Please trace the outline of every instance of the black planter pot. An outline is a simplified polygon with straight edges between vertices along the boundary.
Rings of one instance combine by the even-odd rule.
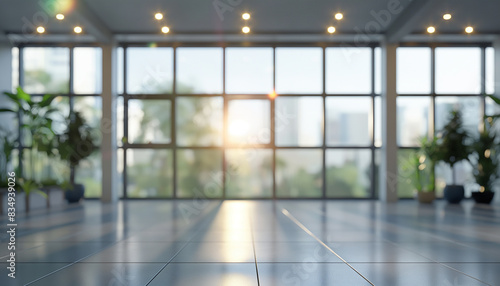
[[[460,203],[460,202],[464,197],[464,187],[460,185],[447,185],[444,189],[444,197],[449,203],[456,204]]]
[[[85,189],[83,185],[81,184],[75,184],[71,190],[65,190],[65,197],[69,204],[70,203],[77,203],[83,198]]]
[[[472,197],[475,201],[477,203],[485,204],[489,204],[492,202],[495,193],[490,191],[487,191],[483,192],[472,192]]]

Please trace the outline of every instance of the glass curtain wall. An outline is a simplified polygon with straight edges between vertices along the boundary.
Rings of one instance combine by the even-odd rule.
[[[407,168],[411,156],[418,148],[419,138],[439,133],[448,121],[450,110],[460,110],[462,114],[464,125],[471,136],[478,136],[483,124],[483,116],[493,102],[485,100],[484,94],[493,94],[493,48],[485,46],[422,46],[420,47],[398,47],[397,52],[397,114],[398,120],[397,124],[399,169],[398,191],[401,198],[412,197],[414,190],[410,179],[412,168]],[[474,186],[474,180],[472,174],[472,167],[466,162],[462,162],[456,165],[458,184],[464,184],[468,194]],[[437,196],[442,196],[442,192],[446,183],[451,183],[451,168],[440,162],[435,168]]]
[[[380,78],[380,50],[375,47],[289,47],[273,46],[251,47],[164,47],[122,46],[119,50],[119,96],[118,115],[119,169],[124,198],[371,198],[375,197],[374,179],[376,170],[375,157],[377,132],[376,127],[376,102],[380,92],[380,85],[375,80]]]
[[[22,86],[24,91],[32,95],[36,100],[46,94],[57,95],[53,103],[60,109],[60,114],[54,114],[53,128],[55,132],[63,132],[65,128],[64,119],[71,111],[77,111],[81,113],[89,125],[94,128],[98,145],[101,139],[100,126],[102,111],[101,91],[102,87],[102,51],[100,47],[84,46],[20,46],[13,55],[15,63],[14,67],[19,69],[13,71],[14,77],[13,87]],[[20,159],[18,151],[15,165],[26,166],[34,166],[34,168],[22,168],[25,174],[42,182],[61,182],[69,179],[68,167],[57,158],[39,154],[32,165],[30,161],[30,155]],[[101,153],[97,151],[81,163],[76,172],[76,181],[85,185],[87,198],[100,198],[102,193],[101,184]],[[30,139],[23,136],[20,141],[20,149],[29,149],[31,145]]]

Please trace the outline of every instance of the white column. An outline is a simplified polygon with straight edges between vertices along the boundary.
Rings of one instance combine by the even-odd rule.
[[[102,194],[101,201],[107,203],[118,201],[118,191],[117,189],[118,181],[116,164],[117,160],[116,123],[116,84],[117,74],[116,69],[117,58],[115,45],[110,44],[102,46],[103,59],[102,80],[102,118],[101,122],[102,142],[101,146],[102,158]]]
[[[3,76],[0,76],[0,90],[2,95],[6,91],[11,91],[12,87],[11,88],[12,82],[12,45],[5,43],[0,43],[0,74]]]
[[[386,202],[395,202],[398,200],[397,189],[397,145],[396,134],[397,130],[396,125],[396,96],[396,52],[397,44],[387,43],[382,43],[382,96],[381,100],[382,110],[382,155],[380,169],[380,191],[379,196],[381,201]]]
[[[7,97],[2,92],[12,92],[12,73],[13,69],[12,62],[12,46],[7,43],[0,43],[0,103],[0,107],[5,108],[14,108],[14,106],[11,106],[7,100]],[[17,133],[16,128],[17,130],[17,123],[14,122],[15,116],[10,113],[0,113],[0,122],[2,122],[2,127],[7,130],[11,130]]]

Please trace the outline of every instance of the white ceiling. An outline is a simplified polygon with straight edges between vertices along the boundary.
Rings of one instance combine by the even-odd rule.
[[[326,28],[331,25],[336,26],[338,34],[355,34],[361,31],[366,32],[366,25],[376,20],[374,14],[387,9],[388,5],[400,1],[401,8],[408,7],[410,0],[314,0],[176,0],[78,0],[90,9],[86,12],[80,14],[74,0],[0,0],[0,32],[19,34],[32,33],[32,29],[39,25],[45,26],[48,34],[70,34],[74,25],[81,25],[85,28],[86,23],[102,22],[98,29],[105,29],[112,34],[158,34],[161,26],[166,25],[170,27],[172,34],[239,34],[244,25],[250,26],[253,34],[325,34]],[[499,0],[432,0],[432,7],[412,23],[411,33],[423,33],[428,25],[435,25],[439,34],[462,34],[465,27],[469,25],[474,26],[476,34],[500,34]],[[392,14],[388,25],[380,25],[380,31],[369,30],[369,33],[377,32],[382,33],[403,12],[396,15]],[[56,9],[65,11],[66,19],[60,22],[54,18]],[[250,12],[253,18],[246,24],[241,18],[242,12]],[[158,21],[152,17],[157,10],[165,14],[164,20]],[[334,20],[333,16],[336,11],[342,11],[345,18],[341,21]],[[444,12],[452,12],[453,18],[449,21],[441,20]],[[50,9],[53,3],[66,4],[68,8]],[[413,0],[425,2],[427,0]],[[229,9],[223,12],[224,7]],[[88,15],[92,16],[89,22]],[[220,9],[218,14],[216,6]]]

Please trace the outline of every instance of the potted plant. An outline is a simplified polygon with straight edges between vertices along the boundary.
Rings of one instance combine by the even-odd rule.
[[[471,146],[471,153],[472,160],[470,160],[474,168],[473,174],[477,184],[479,185],[479,190],[475,192],[472,192],[472,198],[478,203],[483,203],[490,204],[494,196],[493,185],[499,177],[498,169],[499,165],[498,156],[498,144],[496,144],[496,137],[495,133],[491,131],[491,125],[487,124],[483,132],[481,132],[479,137]]]
[[[434,169],[437,158],[438,151],[437,138],[429,139],[426,137],[422,137],[419,141],[420,146],[418,150],[410,155],[410,157],[403,163],[402,167],[405,172],[411,176],[409,178],[416,191],[417,200],[421,203],[432,203],[435,199],[435,182]]]
[[[65,189],[65,197],[69,203],[75,203],[79,201],[83,198],[85,189],[83,185],[75,183],[75,175],[76,169],[82,160],[90,156],[98,147],[94,142],[96,141],[93,135],[92,128],[86,124],[85,120],[79,112],[72,112],[67,119],[67,130],[62,134],[58,135],[59,152],[61,159],[65,160],[68,164],[70,169],[70,177],[68,183],[64,184],[63,188]]]
[[[449,165],[452,171],[452,184],[447,184],[444,190],[444,198],[450,203],[459,203],[464,197],[464,186],[456,184],[456,172],[455,167],[456,163],[467,160],[470,153],[467,143],[469,136],[467,132],[463,127],[460,111],[454,110],[450,114],[450,119],[438,135],[438,147],[439,145],[438,159],[443,162]]]
[[[38,193],[42,194],[43,192],[39,191],[40,182],[36,175],[37,169],[35,161],[38,159],[40,153],[45,153],[49,155],[53,154],[55,134],[52,128],[53,121],[51,115],[59,110],[51,104],[56,97],[51,95],[45,95],[38,100],[33,100],[32,96],[24,92],[22,88],[18,87],[16,93],[5,92],[4,94],[14,103],[14,109],[4,108],[0,109],[0,112],[9,112],[18,114],[22,120],[21,131],[20,136],[24,134],[29,135],[28,139],[31,141],[31,147],[22,149],[21,157],[24,157],[25,152],[28,152],[30,176],[26,176],[24,171],[21,175],[23,178],[23,182],[21,186],[25,193],[26,199],[26,211],[29,212],[29,197],[36,189]]]
[[[416,173],[421,173],[418,177],[426,179],[426,184],[422,184],[422,188],[418,189],[417,196],[419,202],[424,203],[430,203],[434,201],[435,197],[435,165],[439,158],[439,148],[436,136],[431,139],[427,137],[423,137],[420,139],[419,160],[419,165],[417,169],[416,168]]]

